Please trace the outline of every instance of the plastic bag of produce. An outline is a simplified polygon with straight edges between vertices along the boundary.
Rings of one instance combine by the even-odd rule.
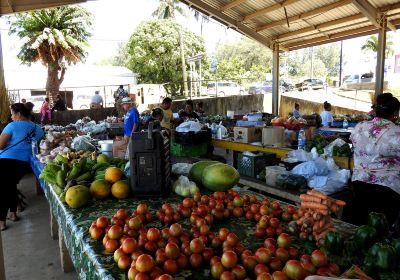
[[[176,175],[183,175],[187,176],[188,175],[191,168],[193,164],[185,163],[176,163],[172,165],[172,173]]]
[[[307,181],[303,176],[292,174],[280,174],[282,175],[278,175],[276,182],[276,187],[286,190],[298,190],[302,188],[306,188],[308,186]]]
[[[71,147],[74,149],[78,151],[95,151],[96,149],[95,144],[94,146],[91,142],[92,140],[93,139],[88,136],[84,135],[85,136],[79,136],[74,138]]]
[[[189,131],[197,132],[201,130],[202,130],[202,126],[199,122],[193,121],[188,121],[179,125],[176,129],[177,132],[191,132]]]
[[[328,156],[332,156],[333,150],[334,147],[337,146],[341,147],[343,145],[347,143],[343,140],[339,138],[328,144],[324,149],[324,154]]]
[[[181,196],[187,197],[195,195],[194,194],[194,193],[199,191],[199,189],[196,184],[188,179],[188,177],[184,176],[180,176],[177,181],[173,184],[173,189],[175,193]]]

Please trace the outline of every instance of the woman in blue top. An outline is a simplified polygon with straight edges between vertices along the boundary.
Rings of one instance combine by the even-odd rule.
[[[28,171],[30,167],[29,162],[32,151],[32,141],[39,141],[43,136],[43,130],[34,123],[30,121],[30,112],[23,103],[16,103],[11,106],[11,114],[12,122],[5,127],[0,136],[0,169],[5,176],[3,178],[3,183],[0,189],[0,230],[6,230],[6,219],[8,210],[10,210],[10,219],[15,222],[19,219],[16,212],[18,200],[17,191],[17,184]]]

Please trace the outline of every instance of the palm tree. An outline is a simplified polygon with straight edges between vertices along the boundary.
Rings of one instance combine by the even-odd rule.
[[[181,6],[179,6],[180,1],[178,0],[159,0],[159,4],[158,8],[154,11],[152,15],[157,18],[162,19],[171,19],[176,20],[175,15],[175,10],[183,15],[185,15],[184,11]],[[187,75],[186,68],[186,64],[184,50],[184,43],[182,33],[180,30],[178,30],[180,43],[181,60],[182,66],[183,81],[184,89],[184,94],[186,95],[188,94]]]
[[[30,65],[35,62],[40,61],[47,67],[47,72],[46,93],[50,98],[54,98],[59,92],[59,88],[64,79],[66,68],[66,64],[70,65],[79,62],[84,61],[87,55],[86,49],[88,45],[88,39],[90,35],[90,28],[92,24],[92,15],[85,9],[78,6],[67,6],[63,7],[42,10],[18,14],[13,18],[10,19],[10,34],[16,34],[23,42],[18,57],[24,64]]]
[[[361,49],[364,51],[370,51],[376,53],[377,53],[378,49],[378,37],[375,35],[371,35],[367,40],[362,46]],[[394,54],[393,43],[391,40],[390,36],[387,36],[386,42],[385,57],[386,58]]]

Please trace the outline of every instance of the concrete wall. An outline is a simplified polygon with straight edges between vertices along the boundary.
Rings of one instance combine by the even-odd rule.
[[[76,110],[70,110],[66,111],[54,112],[52,116],[52,123],[60,125],[67,125],[71,123],[75,123],[77,120],[87,116],[96,121],[104,120],[105,119],[113,114],[114,108],[104,108],[102,109],[98,109]],[[41,116],[38,112],[34,114],[36,122],[40,122]]]
[[[300,105],[300,110],[302,114],[306,114],[319,113],[323,112],[323,104],[294,98],[283,96],[281,96],[279,112],[280,116],[287,117],[291,111],[292,113],[294,109],[294,104],[297,103]],[[340,107],[332,106],[332,114],[346,115],[347,114],[365,114],[365,112],[358,111],[350,109]]]
[[[230,110],[235,111],[235,114],[241,114],[249,112],[253,110],[259,111],[263,111],[263,105],[264,95],[260,94],[255,95],[250,95],[234,96],[213,98],[209,98],[193,99],[193,103],[203,102],[203,107],[206,115],[226,115],[227,111]],[[185,100],[173,100],[173,111],[179,111],[180,109],[184,109]],[[154,108],[159,106],[159,104],[151,104],[148,108]]]

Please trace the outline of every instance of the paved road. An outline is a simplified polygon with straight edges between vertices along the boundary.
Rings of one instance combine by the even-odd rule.
[[[313,90],[307,91],[309,90],[299,92],[299,91],[288,92],[282,93],[282,95],[301,99],[315,102],[322,103],[325,101],[331,102],[332,106],[337,106],[366,112],[370,112],[371,103],[353,99],[354,98],[348,98],[341,95],[334,94],[339,90],[336,89],[328,88],[325,90]]]

